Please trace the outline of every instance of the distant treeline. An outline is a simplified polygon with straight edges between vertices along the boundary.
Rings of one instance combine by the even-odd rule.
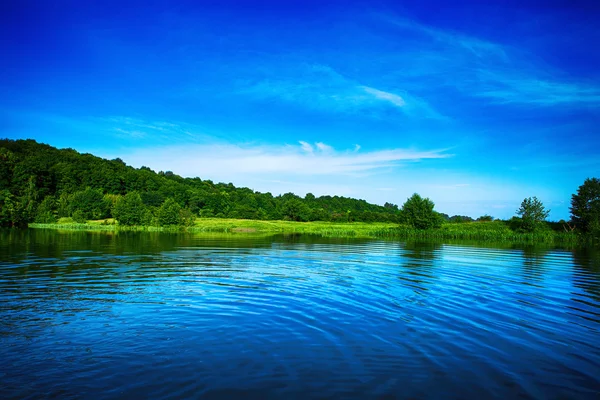
[[[198,178],[184,178],[169,171],[156,172],[147,167],[137,169],[126,165],[121,159],[107,160],[88,154],[82,154],[72,149],[59,149],[31,140],[0,139],[0,226],[26,226],[29,222],[52,223],[65,218],[80,222],[113,218],[121,225],[144,225],[153,226],[192,225],[197,217],[206,217],[269,220],[352,222],[384,222],[401,223],[416,229],[439,228],[442,224],[474,222],[471,217],[458,215],[452,216],[436,212],[432,201],[415,194],[400,207],[391,203],[380,206],[362,200],[338,196],[315,196],[309,193],[303,198],[291,193],[275,196],[270,193],[260,193],[247,188],[239,188],[230,183],[216,183]],[[546,230],[577,232],[600,236],[600,180],[593,178],[585,181],[571,200],[571,221],[545,222],[549,212],[536,197],[524,199],[514,218],[501,222],[515,232],[534,232]],[[480,216],[477,221],[487,222],[495,220],[491,215]]]

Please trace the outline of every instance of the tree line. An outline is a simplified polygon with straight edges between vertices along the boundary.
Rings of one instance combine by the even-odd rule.
[[[414,193],[401,207],[390,202],[380,206],[362,200],[339,196],[315,196],[309,192],[304,198],[291,193],[275,196],[228,184],[193,178],[184,178],[169,171],[156,172],[147,167],[135,168],[128,166],[120,159],[108,160],[88,154],[82,154],[72,149],[59,149],[31,140],[0,139],[0,226],[26,226],[29,222],[52,223],[61,218],[71,218],[76,222],[114,218],[122,225],[151,225],[155,226],[192,225],[197,217],[235,218],[264,220],[389,222],[406,224],[418,229],[429,229],[438,227],[445,223],[461,223],[474,221],[471,217],[456,215],[452,217],[434,210],[435,204],[429,199]],[[504,222],[517,232],[533,232],[546,229],[571,230],[598,236],[600,232],[600,179],[590,178],[581,185],[571,201],[571,220],[558,223],[545,222],[549,212],[536,197],[525,198],[513,219]],[[475,220],[483,222],[495,220],[492,216],[484,215]]]
[[[270,193],[262,193],[228,183],[216,183],[198,178],[184,178],[169,171],[156,172],[147,167],[136,168],[126,165],[121,159],[107,160],[88,154],[81,154],[72,149],[59,149],[31,140],[18,140],[0,139],[0,226],[24,226],[30,222],[50,223],[66,217],[79,221],[114,218],[124,225],[186,225],[196,217],[234,218],[266,220],[324,221],[400,222],[400,211],[397,205],[387,203],[383,206],[372,204],[362,200],[339,196],[323,196],[317,197],[310,193],[303,197],[290,193],[275,196]]]

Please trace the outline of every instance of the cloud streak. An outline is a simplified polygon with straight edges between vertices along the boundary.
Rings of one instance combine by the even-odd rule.
[[[477,98],[484,98],[495,104],[508,104],[524,106],[549,107],[560,106],[594,106],[600,104],[600,87],[597,82],[566,80],[563,72],[543,64],[536,55],[517,48],[485,40],[453,31],[434,28],[409,19],[388,15],[377,15],[380,19],[401,30],[404,34],[418,36],[419,49],[413,53],[414,58],[426,60],[426,64],[416,61],[404,66],[406,74],[422,82],[431,79],[434,85],[457,88],[465,95]]]
[[[174,146],[133,150],[131,153],[119,155],[125,161],[137,167],[145,165],[157,170],[172,170],[185,176],[201,176],[228,181],[243,175],[252,175],[285,176],[348,175],[367,172],[372,173],[378,169],[399,167],[401,164],[452,157],[446,151],[440,150],[391,149],[366,152],[349,151],[337,151],[332,147],[318,141],[314,147],[309,143],[301,141],[299,146],[268,146],[221,144]]]
[[[376,98],[390,103],[397,107],[404,107],[406,104],[405,100],[400,96],[396,94],[380,90],[366,86],[363,86],[364,91],[369,94]]]
[[[528,104],[542,106],[549,106],[570,104],[583,105],[594,105],[600,103],[600,89],[591,85],[584,85],[577,83],[557,81],[511,73],[501,73],[490,70],[479,70],[478,75],[481,89],[476,92],[477,96],[488,98],[498,103],[511,104]]]
[[[454,31],[437,29],[417,22],[413,20],[385,14],[377,14],[379,18],[399,28],[426,36],[435,41],[454,47],[458,47],[480,58],[493,56],[504,60],[508,59],[505,47],[499,44],[462,34]]]
[[[363,84],[356,80],[344,76],[329,66],[318,64],[300,64],[285,68],[287,72],[284,76],[275,74],[253,81],[243,81],[239,83],[238,94],[251,96],[259,100],[265,100],[276,99],[287,103],[299,105],[314,110],[328,112],[350,114],[366,111],[376,116],[380,111],[391,108],[407,116],[417,118],[444,118],[422,99],[407,93],[401,95],[391,91]]]

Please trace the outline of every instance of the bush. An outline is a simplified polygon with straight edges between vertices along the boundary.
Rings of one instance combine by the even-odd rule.
[[[144,218],[146,212],[146,208],[138,192],[130,192],[117,200],[113,210],[113,215],[119,222],[119,224],[129,226],[141,224]]]
[[[168,198],[162,205],[159,209],[157,213],[157,218],[159,226],[182,225],[182,220],[180,212],[181,210],[181,206],[171,198]]]
[[[441,215],[434,211],[434,203],[428,198],[422,198],[419,194],[415,193],[403,204],[402,209],[403,220],[407,224],[417,229],[429,229],[441,226],[443,217]]]
[[[84,219],[101,219],[109,216],[109,205],[105,200],[101,191],[89,188],[84,189],[86,190],[76,192],[70,196],[70,209],[72,213],[80,211]]]
[[[56,202],[53,196],[47,196],[39,205],[37,209],[35,219],[34,221],[38,223],[55,223],[57,220],[55,214]]]
[[[86,223],[87,221],[87,219],[86,219],[83,211],[81,210],[77,210],[73,213],[72,217],[73,221],[77,223]]]
[[[193,226],[195,223],[196,217],[194,213],[188,208],[182,208],[180,212],[181,221],[181,225],[186,226]]]

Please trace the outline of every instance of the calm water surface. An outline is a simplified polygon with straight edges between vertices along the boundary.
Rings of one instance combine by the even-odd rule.
[[[478,247],[467,244],[408,243],[389,241],[332,240],[298,237],[203,236],[143,233],[118,234],[32,230],[0,232],[0,398],[8,398],[436,398],[537,398],[541,399],[600,398],[600,254],[593,251],[508,247]]]

